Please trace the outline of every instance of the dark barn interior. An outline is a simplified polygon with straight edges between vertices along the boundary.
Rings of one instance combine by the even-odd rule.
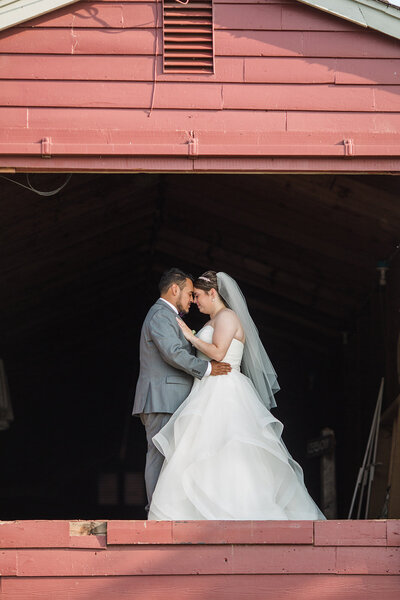
[[[157,296],[157,284],[162,271],[174,265],[196,275],[209,268],[229,272],[241,286],[280,380],[276,414],[284,423],[284,441],[304,469],[306,483],[313,497],[319,501],[319,459],[306,458],[307,441],[317,437],[323,427],[333,428],[336,438],[338,517],[345,518],[366,444],[381,377],[385,376],[384,408],[394,401],[399,392],[397,347],[399,331],[400,255],[396,253],[400,229],[399,179],[391,176],[317,175],[286,175],[74,174],[66,187],[55,196],[41,196],[1,178],[0,266],[1,278],[1,326],[0,357],[4,360],[14,414],[10,427],[0,432],[2,519],[67,518],[144,518],[143,473],[146,440],[139,420],[130,416],[138,366],[138,344],[142,319]],[[39,190],[58,188],[66,178],[65,174],[33,174],[29,181]],[[186,320],[197,330],[205,320],[194,306]],[[25,175],[8,176],[26,185]],[[378,284],[382,272],[388,285]]]

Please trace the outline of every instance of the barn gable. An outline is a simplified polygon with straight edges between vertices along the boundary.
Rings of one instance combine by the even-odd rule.
[[[400,152],[399,75],[400,41],[293,1],[266,0],[262,3],[245,0],[214,0],[215,73],[211,74],[165,74],[162,68],[162,33],[159,1],[134,2],[82,2],[0,34],[0,75],[4,81],[0,94],[0,151],[2,168],[14,170],[169,170],[200,171],[204,169],[258,171],[398,171]]]
[[[400,30],[399,26],[400,14],[399,8],[400,4],[399,0],[299,0],[303,3],[362,26],[370,28],[400,39]],[[76,0],[25,0],[0,0],[0,31],[76,2]]]

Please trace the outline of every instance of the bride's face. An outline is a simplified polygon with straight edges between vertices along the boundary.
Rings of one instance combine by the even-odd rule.
[[[193,297],[194,302],[197,306],[200,312],[206,314],[210,314],[212,310],[213,305],[212,300],[212,296],[207,291],[196,288],[194,288]]]

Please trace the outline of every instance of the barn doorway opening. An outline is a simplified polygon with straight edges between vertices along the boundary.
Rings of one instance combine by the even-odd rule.
[[[145,437],[139,420],[130,416],[138,367],[138,342],[143,317],[157,297],[157,284],[162,271],[174,265],[196,275],[207,269],[224,270],[236,278],[247,298],[250,309],[279,376],[280,386],[276,415],[285,423],[284,441],[303,468],[310,493],[319,501],[320,462],[307,457],[307,442],[318,437],[323,427],[333,428],[336,438],[338,517],[346,516],[368,435],[381,377],[385,376],[384,409],[393,403],[399,394],[398,359],[400,280],[400,255],[396,253],[400,228],[397,177],[370,175],[74,174],[66,187],[53,197],[40,196],[1,179],[0,267],[2,275],[0,353],[8,379],[14,419],[0,434],[2,519],[67,518],[143,518]],[[30,181],[39,189],[55,189],[66,179],[64,174],[33,174]],[[204,319],[193,306],[187,321],[198,330]],[[22,183],[22,174],[12,177]]]

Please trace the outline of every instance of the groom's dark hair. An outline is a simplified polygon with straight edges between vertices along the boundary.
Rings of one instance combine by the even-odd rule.
[[[193,275],[184,273],[181,269],[175,268],[171,268],[163,273],[160,280],[159,284],[159,288],[160,294],[166,293],[172,284],[177,284],[182,290],[185,286],[187,278],[193,280]]]

